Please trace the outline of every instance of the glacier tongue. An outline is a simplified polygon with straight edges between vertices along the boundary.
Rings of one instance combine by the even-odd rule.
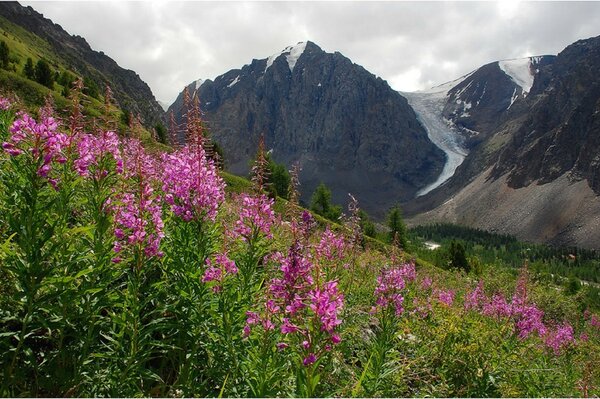
[[[441,85],[440,91],[428,90],[423,92],[401,93],[408,101],[417,114],[419,120],[427,131],[429,139],[446,154],[446,162],[441,173],[435,181],[422,189],[417,194],[418,197],[426,194],[445,183],[452,176],[468,154],[468,150],[463,147],[463,139],[458,131],[444,120],[442,113],[445,104],[447,100],[447,89],[446,85]]]

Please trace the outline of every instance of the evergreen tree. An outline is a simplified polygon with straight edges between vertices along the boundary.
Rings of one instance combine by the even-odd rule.
[[[376,236],[376,232],[374,223],[371,220],[369,216],[363,209],[359,210],[360,226],[364,235],[373,238],[377,237]]]
[[[466,252],[464,246],[460,242],[453,240],[450,244],[448,252],[448,257],[450,268],[461,269],[468,273],[471,268],[468,261],[466,257]]]
[[[158,141],[164,144],[167,144],[167,130],[165,126],[162,123],[158,122],[154,127]]]
[[[9,65],[9,48],[7,44],[3,41],[1,41],[0,44],[0,64],[2,68],[7,69]]]
[[[31,80],[35,80],[35,72],[33,62],[31,58],[27,58],[27,60],[23,70],[23,73],[27,78]]]
[[[288,197],[288,192],[291,179],[289,173],[284,164],[281,164],[274,161],[271,156],[267,155],[269,175],[268,178],[269,185],[277,196],[287,199]]]
[[[53,75],[54,75],[49,64],[45,60],[41,59],[37,63],[35,69],[35,80],[39,83],[51,89],[53,88],[53,82],[54,84]]]
[[[330,189],[322,182],[315,190],[311,198],[311,205],[310,207],[312,211],[324,217],[334,221],[338,219],[341,215],[341,207],[333,205],[331,203],[332,194]]]
[[[398,240],[398,245],[402,248],[406,248],[407,242],[407,236],[406,227],[402,218],[401,210],[399,206],[393,206],[388,213],[387,221],[388,223],[388,227],[390,230],[389,234],[389,238],[390,242],[394,242],[394,238],[397,234]]]
[[[87,77],[84,77],[83,81],[84,87],[83,92],[84,94],[94,98],[99,99],[100,92],[98,86],[95,81]]]

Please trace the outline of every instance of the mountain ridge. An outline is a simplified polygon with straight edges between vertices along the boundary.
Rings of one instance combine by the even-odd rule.
[[[307,41],[302,52],[291,57],[291,53],[303,45],[289,46],[283,51],[265,59],[255,60],[239,69],[231,70],[213,80],[205,80],[196,92],[191,84],[187,86],[192,95],[197,95],[214,138],[224,150],[229,170],[238,174],[248,173],[248,160],[255,155],[259,135],[264,134],[267,147],[273,150],[273,158],[289,167],[297,161],[303,169],[300,175],[304,200],[308,200],[313,189],[322,181],[332,189],[334,202],[347,203],[349,192],[356,196],[365,209],[381,216],[385,210],[397,202],[408,198],[437,177],[444,163],[443,153],[431,143],[407,100],[389,87],[387,83],[339,53],[327,53],[314,43]],[[181,92],[177,100],[171,107],[178,122],[182,122],[183,96]]]

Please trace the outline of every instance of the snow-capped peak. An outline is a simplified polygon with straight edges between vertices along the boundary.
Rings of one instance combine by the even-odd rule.
[[[541,57],[528,57],[526,58],[514,59],[499,61],[498,63],[501,70],[512,79],[514,83],[521,87],[524,93],[528,93],[533,85],[535,75],[533,71],[532,64],[539,63]]]
[[[194,91],[197,91],[199,87],[200,87],[204,80],[203,79],[199,79],[195,81],[195,86]]]
[[[285,54],[288,65],[291,71],[293,71],[295,65],[298,59],[304,51],[306,47],[306,42],[300,42],[294,46],[289,46],[279,53],[272,55],[268,57],[266,66],[265,71],[271,66],[276,59]]]

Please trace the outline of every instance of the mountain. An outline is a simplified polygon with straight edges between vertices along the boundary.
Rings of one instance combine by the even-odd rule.
[[[446,184],[407,204],[407,211],[411,216],[411,223],[424,223],[432,221],[449,221],[498,232],[513,234],[520,238],[564,245],[578,245],[591,248],[600,248],[600,237],[597,232],[600,221],[600,91],[600,37],[579,41],[569,46],[555,57],[545,57],[511,61],[502,68],[502,63],[497,64],[519,88],[507,103],[509,88],[506,82],[491,92],[488,85],[485,93],[497,98],[482,110],[472,96],[468,101],[463,96],[470,88],[474,94],[477,83],[467,84],[465,80],[448,91],[448,101],[439,117],[448,117],[458,131],[477,129],[482,138],[464,137],[470,152]],[[469,109],[452,111],[452,103],[459,105],[458,100],[472,105]],[[473,78],[481,69],[468,76]]]
[[[105,83],[109,83],[115,98],[121,108],[135,114],[140,114],[143,123],[148,127],[152,126],[157,122],[164,119],[164,111],[158,103],[147,84],[133,71],[122,68],[112,59],[103,53],[95,51],[91,48],[84,38],[77,36],[72,36],[59,25],[54,23],[30,7],[23,7],[17,2],[0,2],[0,17],[20,27],[42,39],[51,48],[47,51],[58,57],[67,64],[66,66],[77,74],[94,82],[99,88],[103,88]]]
[[[260,135],[264,134],[266,144],[276,161],[285,163],[289,167],[298,161],[302,169],[300,176],[303,199],[308,200],[313,190],[321,181],[331,188],[334,202],[347,203],[348,193],[353,193],[367,211],[380,216],[393,204],[413,197],[417,191],[436,179],[445,161],[443,152],[431,142],[407,100],[383,81],[339,53],[327,53],[310,41],[292,46],[266,59],[255,60],[239,69],[232,70],[212,80],[193,82],[187,89],[199,98],[214,139],[224,148],[227,169],[238,174],[248,173],[250,160],[254,157]],[[170,108],[179,122],[183,121],[183,95],[181,94]]]

